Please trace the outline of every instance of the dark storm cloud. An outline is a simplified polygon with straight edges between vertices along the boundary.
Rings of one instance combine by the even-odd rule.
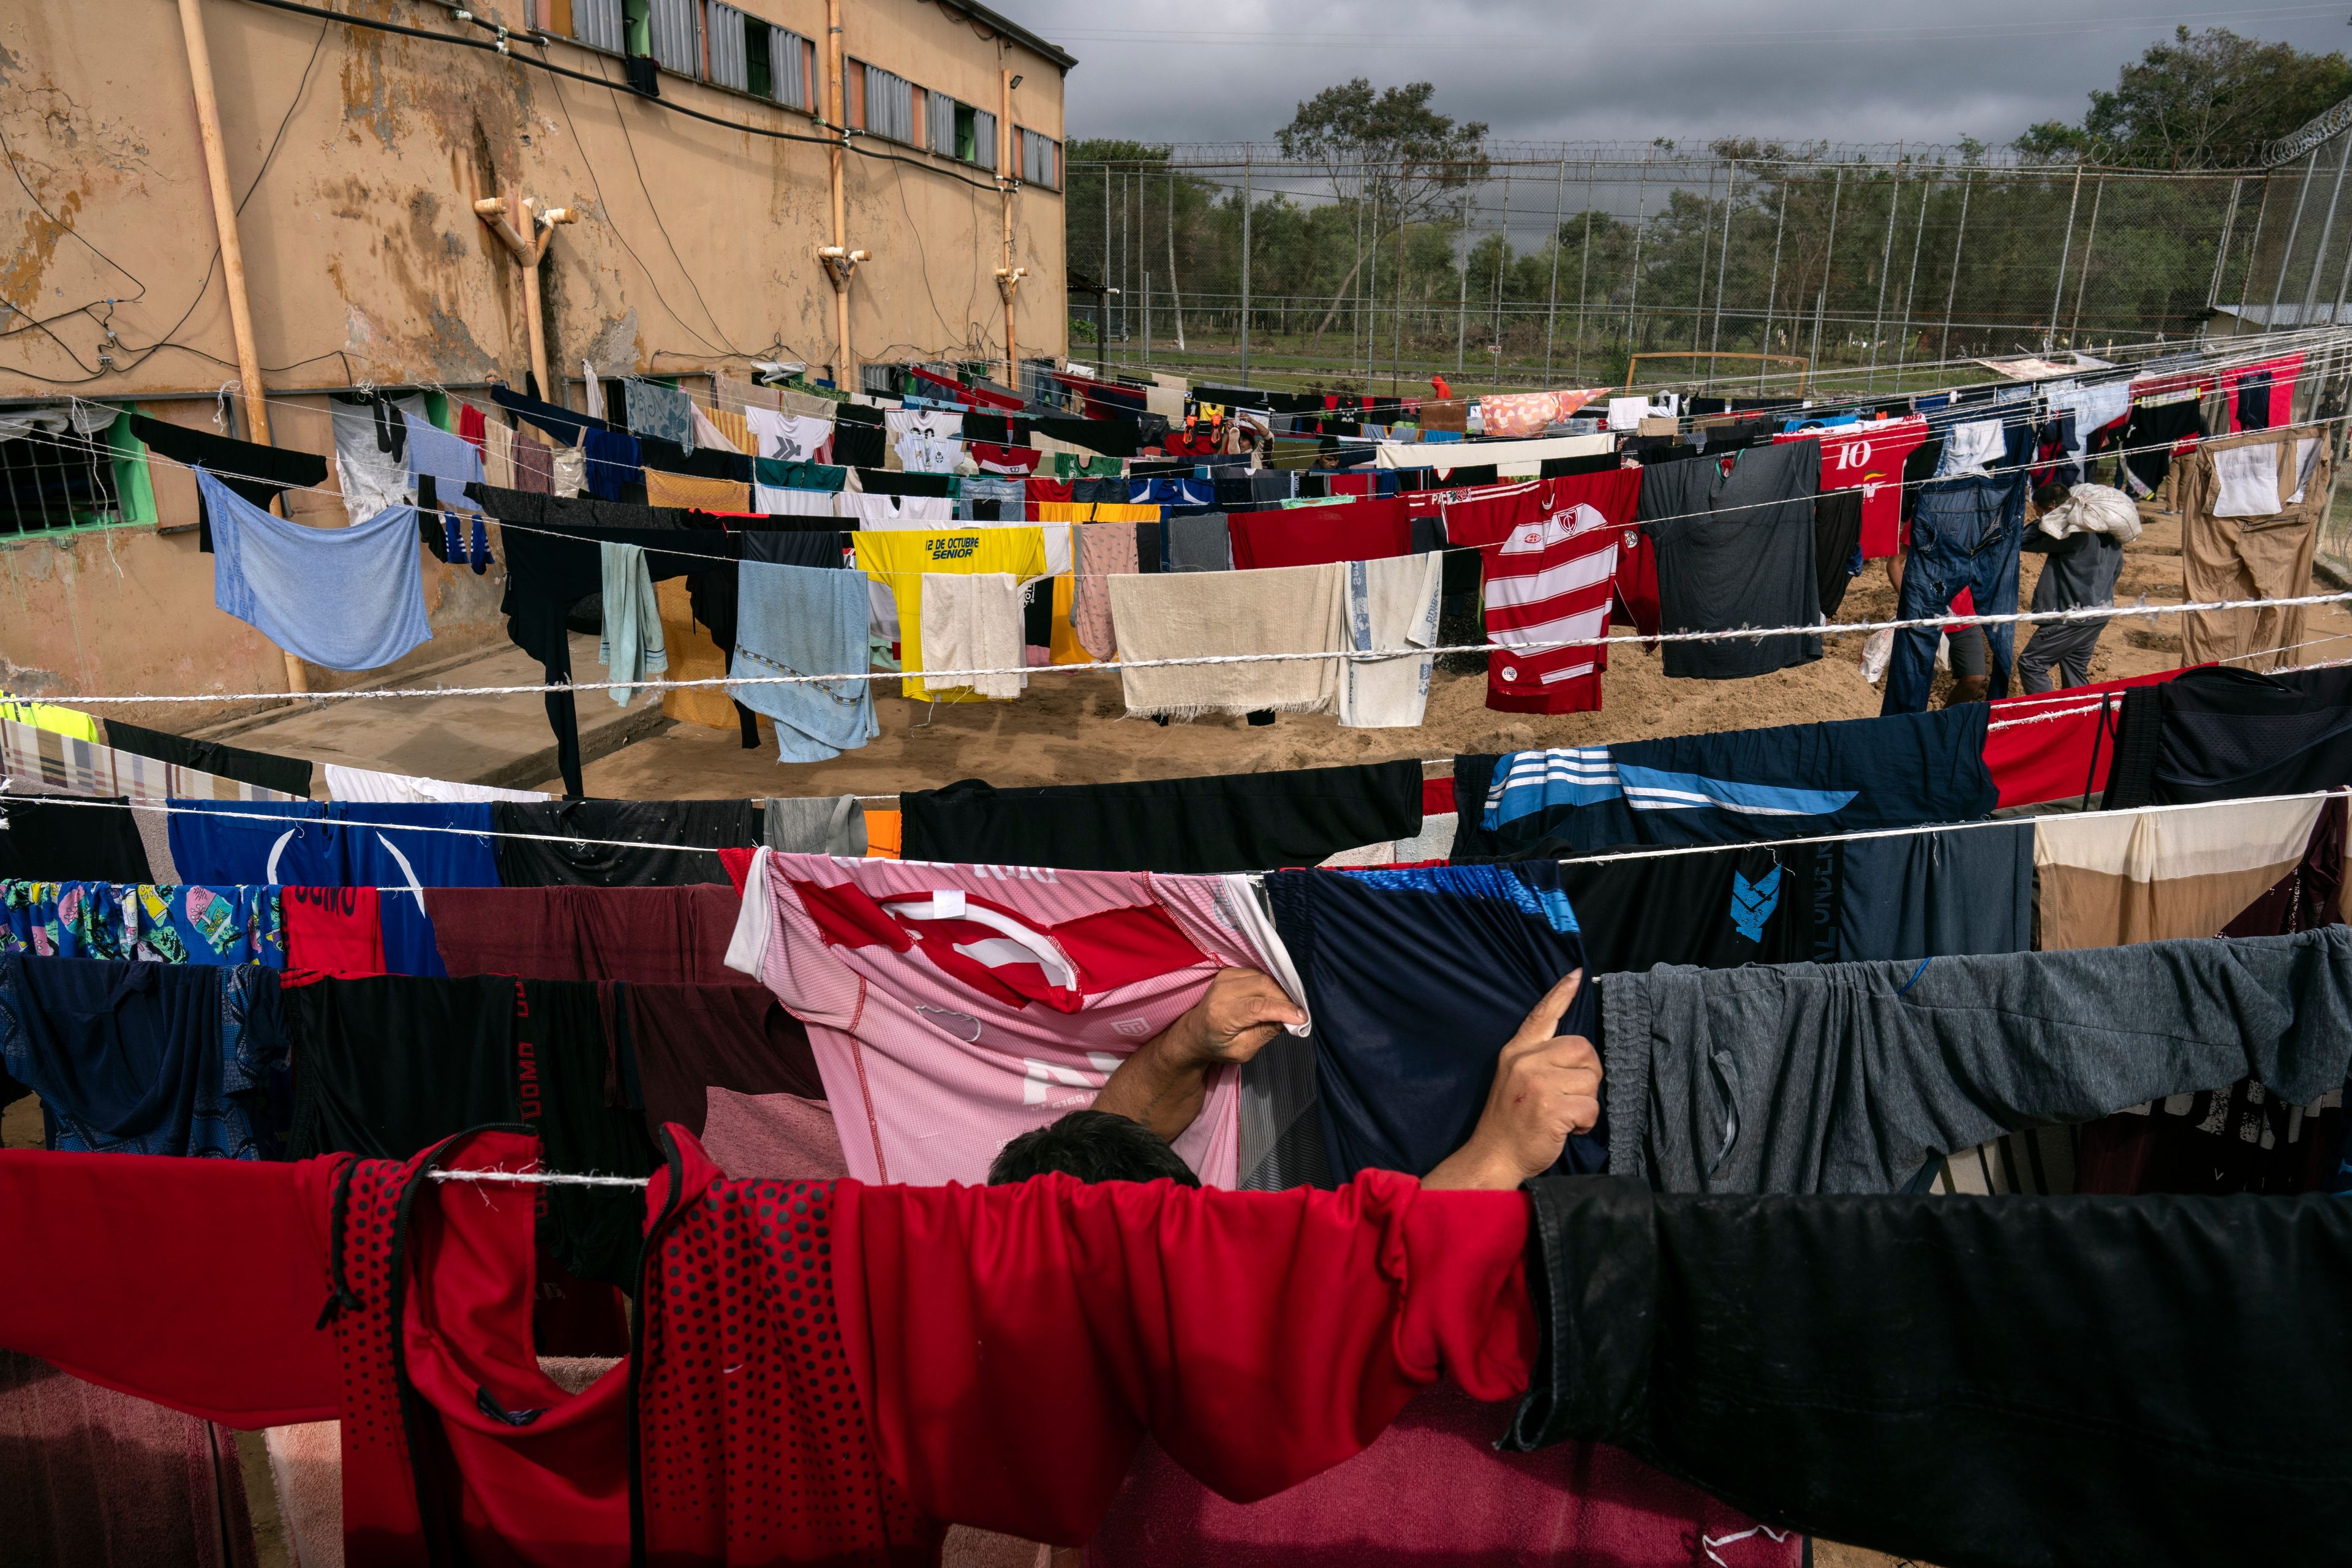
[[[1552,0],[1202,0],[1178,6],[1085,0],[1009,0],[1008,12],[1080,58],[1067,92],[1069,133],[1192,142],[1268,138],[1320,87],[1362,74],[1378,85],[1432,79],[1443,111],[1487,121],[1500,139],[1700,142],[1725,134],[1855,142],[2007,141],[2038,120],[2080,118],[2092,88],[2113,86],[2119,65],[2182,22],[2326,50],[2352,45],[2344,5],[2244,5],[2157,13],[2143,0],[1993,0],[1970,7],[1906,4],[1871,8],[1694,1],[1647,11]]]

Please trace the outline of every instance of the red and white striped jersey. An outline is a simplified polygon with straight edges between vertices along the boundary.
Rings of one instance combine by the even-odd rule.
[[[1448,541],[1482,546],[1486,627],[1490,641],[1509,647],[1606,635],[1622,531],[1633,522],[1641,485],[1641,470],[1628,468],[1535,482],[1527,492],[1468,503],[1462,535],[1455,534],[1455,508],[1446,510]],[[1558,713],[1595,710],[1601,707],[1601,673],[1606,667],[1606,645],[1496,652],[1490,657],[1488,708],[1504,711]],[[1496,524],[1509,524],[1496,538]]]

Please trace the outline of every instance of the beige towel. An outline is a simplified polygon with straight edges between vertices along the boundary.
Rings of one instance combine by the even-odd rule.
[[[1139,568],[1136,525],[1130,522],[1090,523],[1076,529],[1076,578],[1071,623],[1079,644],[1097,659],[1110,659],[1117,647],[1108,584],[1112,575],[1138,574]]]
[[[1016,671],[948,683],[928,677],[923,684],[934,693],[963,688],[987,699],[1016,699],[1025,688],[1023,608],[1019,581],[1009,573],[926,574],[920,578],[921,655],[927,671],[981,668]]]
[[[510,426],[499,419],[489,419],[485,422],[484,468],[486,484],[496,488],[515,489],[512,452],[514,433]]]
[[[775,409],[781,407],[779,389],[758,386],[745,378],[721,371],[715,377],[715,403],[719,408],[738,413],[751,407]]]
[[[1358,650],[1433,647],[1437,645],[1443,556],[1434,552],[1339,563],[1348,576],[1348,627],[1349,646]],[[1341,667],[1335,707],[1343,727],[1418,727],[1423,721],[1433,658],[1424,655],[1349,662]]]
[[[1339,563],[1308,566],[1227,573],[1141,574],[1108,579],[1121,659],[1139,660],[1219,655],[1339,651],[1345,645],[1346,568]],[[1329,710],[1336,694],[1338,659],[1294,660],[1121,670],[1129,716],[1183,718],[1256,711],[1311,712]]]

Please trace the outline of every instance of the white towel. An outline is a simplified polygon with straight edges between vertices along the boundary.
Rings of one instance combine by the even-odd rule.
[[[926,574],[922,575],[920,588],[921,643],[925,669],[942,670],[985,668],[1016,673],[979,676],[952,684],[927,679],[925,684],[934,691],[967,688],[982,698],[1007,700],[1018,697],[1025,688],[1023,605],[1020,584],[1011,574]]]
[[[2280,442],[2267,442],[2217,450],[2210,454],[2219,489],[2211,510],[2215,517],[2273,517],[2283,510],[2280,495]]]
[[[1108,578],[1120,658],[1136,660],[1222,655],[1339,651],[1346,647],[1347,574],[1342,563],[1223,573],[1119,574]],[[1329,710],[1338,689],[1337,658],[1122,669],[1123,693],[1129,716],[1182,718],[1256,711],[1310,712]]]
[[[1348,645],[1358,650],[1436,646],[1443,557],[1435,552],[1341,563],[1348,575]],[[1349,661],[1341,667],[1337,695],[1338,721],[1344,727],[1417,727],[1423,721],[1430,684],[1433,657],[1397,656],[1374,661]]]

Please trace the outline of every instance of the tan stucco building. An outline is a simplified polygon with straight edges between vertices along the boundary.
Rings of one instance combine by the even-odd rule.
[[[842,366],[834,284],[817,249],[835,242],[824,0],[468,0],[469,21],[428,0],[314,0],[284,9],[247,0],[200,0],[273,445],[331,455],[327,396],[336,387],[520,387],[530,363],[521,271],[471,204],[509,189],[581,216],[555,231],[539,275],[545,351],[559,400],[578,406],[583,360],[600,373],[673,376],[691,393],[764,359],[805,363],[812,374],[912,358],[1003,364],[1007,320],[1000,268],[1025,268],[1011,312],[1020,358],[1053,358],[1066,348],[1060,151],[1066,54],[985,7],[958,0],[837,0],[850,154],[840,156],[842,248],[866,252],[847,286],[848,359]],[[70,396],[122,404],[174,422],[239,436],[234,342],[180,7],[173,0],[29,0],[0,9],[0,124],[13,174],[0,182],[0,410]],[[193,485],[158,462],[155,526],[57,528],[0,541],[12,591],[0,612],[0,686],[22,693],[282,689],[279,657],[257,633],[212,608],[211,561],[195,551]],[[496,583],[425,562],[436,636],[407,665],[503,640]],[[289,496],[295,515],[341,516],[331,489]],[[394,671],[313,676],[319,686],[383,682]]]

